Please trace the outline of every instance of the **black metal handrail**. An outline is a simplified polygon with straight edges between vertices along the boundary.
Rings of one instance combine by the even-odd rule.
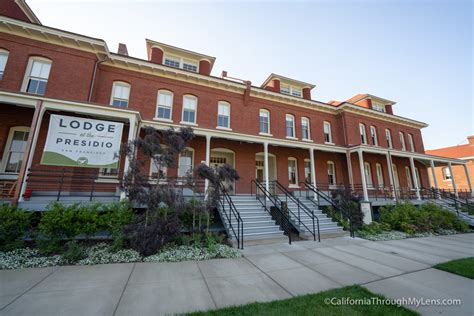
[[[280,190],[285,196],[285,201],[288,206],[288,198],[296,204],[298,208],[297,218],[299,226],[303,225],[313,236],[314,241],[316,241],[316,226],[317,224],[317,238],[320,243],[320,231],[319,218],[315,215],[313,210],[310,209],[305,205],[297,198],[285,187],[278,181],[274,179],[275,188]],[[301,210],[306,214],[312,219],[312,225],[313,230],[312,231],[305,223],[301,221]],[[316,223],[315,222],[316,219]]]
[[[431,188],[424,188],[420,188],[420,193],[423,199],[429,200],[434,203],[442,207],[446,207],[446,203],[454,207],[458,216],[466,217],[470,219],[474,219],[474,217],[468,213],[469,204],[459,199],[455,196],[450,194],[444,194],[438,190]],[[463,213],[463,208],[466,208],[467,215]],[[445,203],[439,202],[444,199]]]
[[[320,203],[319,199],[321,198],[323,199],[331,205],[334,209],[340,213],[341,217],[341,219],[347,218],[349,222],[349,228],[350,236],[354,238],[355,234],[353,228],[353,224],[352,215],[346,216],[344,211],[343,211],[341,207],[337,206],[336,204],[330,196],[323,192],[317,187],[310,183],[305,182],[301,183],[304,185],[306,189],[314,193],[318,196],[318,200],[317,204],[319,208]],[[312,202],[316,203],[313,199],[309,198],[308,194],[307,190],[307,196]],[[351,214],[350,211],[349,214]]]
[[[224,186],[219,182],[219,186],[221,194],[219,201],[222,209],[222,213],[224,213],[225,218],[227,221],[229,229],[233,234],[237,241],[237,245],[239,249],[243,249],[243,245],[244,241],[243,236],[243,222],[239,212],[235,206],[232,200]],[[237,222],[237,232],[236,232],[232,223],[233,217]],[[227,202],[229,212],[227,214],[226,207]]]
[[[289,244],[293,243],[292,242],[291,231],[294,228],[290,221],[288,216],[282,209],[282,201],[278,197],[271,194],[260,181],[256,180],[251,180],[250,184],[251,188],[251,195],[253,195],[253,184],[255,184],[255,194],[256,198],[262,205],[266,212],[274,218],[282,229],[289,239]],[[267,199],[271,202],[276,213],[272,213],[272,207],[267,205]],[[259,194],[260,191],[263,195],[263,199]],[[290,211],[286,206],[285,211]]]

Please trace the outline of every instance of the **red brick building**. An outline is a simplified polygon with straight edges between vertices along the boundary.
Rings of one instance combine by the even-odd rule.
[[[51,113],[125,123],[122,141],[133,140],[146,125],[161,129],[191,126],[197,136],[179,159],[179,167],[175,170],[164,170],[169,177],[182,176],[202,162],[214,165],[228,163],[236,168],[242,178],[235,185],[234,194],[249,194],[251,179],[276,180],[292,190],[304,189],[303,182],[310,182],[322,188],[351,187],[367,200],[382,195],[419,198],[421,187],[432,187],[428,174],[429,165],[462,165],[467,163],[454,157],[438,157],[425,153],[421,131],[425,123],[396,115],[395,102],[369,94],[359,94],[348,100],[323,102],[312,99],[311,92],[315,85],[272,73],[263,84],[257,85],[228,77],[226,73],[219,77],[211,75],[216,58],[146,39],[147,61],[129,56],[125,45],[120,45],[118,53],[113,53],[103,40],[42,25],[24,1],[2,1],[0,24],[0,180],[3,199],[25,199],[40,191],[55,191],[60,181],[63,191],[81,191],[65,179],[81,174],[81,168],[63,168],[41,165],[41,161]],[[122,157],[119,170],[96,169],[97,179],[88,184],[99,190],[117,193],[120,176],[128,167],[128,161]],[[50,181],[32,181],[35,175],[41,179]]]
[[[435,176],[440,189],[455,191],[453,190],[463,190],[472,191],[471,180],[474,176],[474,135],[472,135],[467,137],[467,144],[441,148],[426,151],[427,154],[447,157],[459,159],[466,162],[462,165],[434,166],[434,168],[430,168],[430,181],[434,181]]]

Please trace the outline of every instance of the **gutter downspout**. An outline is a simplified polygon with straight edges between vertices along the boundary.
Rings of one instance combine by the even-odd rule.
[[[107,56],[105,56],[105,58],[101,60],[102,59],[97,59],[94,65],[93,73],[92,75],[91,82],[89,90],[88,102],[91,102],[93,91],[95,81],[97,72],[98,65],[108,60],[110,58]]]

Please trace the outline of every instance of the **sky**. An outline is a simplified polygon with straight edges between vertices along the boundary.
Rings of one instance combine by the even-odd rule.
[[[217,57],[212,74],[218,77],[223,69],[231,76],[251,81],[255,85],[260,85],[271,72],[317,85],[312,91],[312,98],[319,101],[345,100],[358,93],[368,93],[397,102],[393,107],[395,114],[428,123],[429,127],[422,130],[426,150],[466,143],[466,136],[474,134],[473,101],[473,2],[469,0],[423,1],[392,0],[366,1],[349,0],[301,1],[181,1],[61,0],[26,0],[44,25],[50,26],[106,40],[110,50],[116,52],[119,42],[125,43],[131,56],[147,59],[145,38]]]

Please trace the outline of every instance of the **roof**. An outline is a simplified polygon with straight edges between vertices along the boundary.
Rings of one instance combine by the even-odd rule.
[[[313,84],[308,83],[293,79],[283,76],[273,73],[272,72],[262,84],[260,87],[263,88],[268,84],[271,80],[276,79],[287,81],[292,83],[293,84],[303,87],[308,87],[311,89],[312,89],[316,86]]]
[[[426,154],[432,155],[441,156],[452,158],[463,158],[474,157],[474,144],[466,144],[462,145],[447,147],[431,150],[425,150]]]
[[[385,104],[389,104],[391,105],[396,104],[396,102],[386,99],[373,95],[365,93],[366,94],[357,94],[349,99],[345,101],[349,103],[353,103],[353,104],[364,99],[371,98],[369,99],[374,99],[375,101],[379,101]]]

